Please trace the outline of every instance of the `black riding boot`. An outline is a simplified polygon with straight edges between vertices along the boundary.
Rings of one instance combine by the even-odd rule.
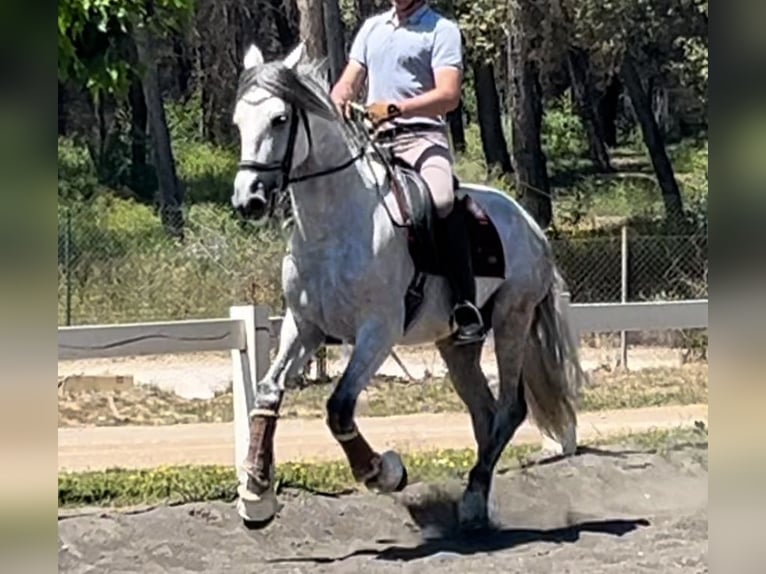
[[[470,239],[467,226],[465,208],[461,203],[456,201],[453,210],[444,220],[444,260],[446,267],[446,275],[451,287],[453,298],[453,322],[458,326],[453,336],[454,343],[461,345],[475,343],[483,341],[485,336],[483,320],[480,312],[476,306],[476,287],[472,268]]]

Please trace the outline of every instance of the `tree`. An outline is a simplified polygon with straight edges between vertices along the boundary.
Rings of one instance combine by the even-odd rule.
[[[447,113],[446,118],[449,128],[452,142],[454,149],[457,153],[463,153],[466,149],[466,144],[463,120],[463,107],[462,98],[461,98],[456,109]]]
[[[516,179],[521,202],[543,228],[547,227],[552,221],[552,204],[545,156],[542,149],[540,134],[543,114],[538,66],[533,52],[539,48],[540,37],[536,32],[539,27],[540,15],[531,4],[530,0],[514,0],[510,2],[511,30],[511,56],[512,132],[513,154],[516,171]]]
[[[330,72],[330,81],[333,85],[340,76],[346,63],[345,52],[345,44],[344,40],[345,34],[344,26],[341,17],[338,0],[324,0],[323,5],[324,23],[325,33],[327,40],[327,48]]]
[[[183,191],[177,176],[158,75],[154,33],[148,24],[153,14],[153,8],[150,4],[145,18],[137,17],[134,23],[134,34],[139,62],[143,69],[144,80],[142,84],[149,126],[153,142],[152,148],[158,177],[160,201],[160,215],[166,230],[175,237],[183,238],[183,219],[181,208],[183,201]]]
[[[180,26],[191,12],[192,0],[95,0],[86,3],[75,0],[60,0],[58,7],[58,24],[59,80],[75,82],[85,86],[91,92],[98,118],[103,115],[105,98],[110,97],[122,101],[131,97],[136,98],[136,79],[140,77],[153,144],[153,148],[160,188],[159,200],[162,218],[168,232],[175,236],[181,236],[183,223],[180,213],[182,194],[175,172],[175,165],[171,148],[158,77],[156,56],[154,52],[154,34],[166,34]],[[141,117],[134,117],[134,127],[137,132]],[[136,156],[140,155],[140,146],[134,141]],[[140,105],[134,105],[135,113],[141,115]],[[133,57],[131,47],[136,49]],[[102,134],[102,144],[106,137]]]
[[[606,4],[598,0],[562,0],[568,9],[572,44],[586,51],[600,74],[603,87],[618,73],[628,93],[657,177],[669,221],[674,221],[682,213],[682,200],[665,147],[665,143],[652,109],[652,95],[647,86],[662,88],[682,83],[685,76],[697,79],[704,86],[707,72],[707,0],[618,0]],[[705,57],[689,57],[705,53]]]
[[[325,25],[323,0],[297,0],[299,15],[300,39],[305,42],[308,56],[313,59],[318,59],[327,57],[327,43],[325,31]]]
[[[643,139],[649,153],[658,181],[661,191],[667,219],[672,223],[678,221],[682,215],[683,209],[680,191],[674,176],[674,172],[666,151],[663,137],[654,116],[650,99],[643,86],[640,75],[631,56],[626,54],[622,62],[621,74],[630,98],[632,106],[640,126]]]
[[[602,172],[612,171],[608,152],[606,146],[606,138],[599,114],[588,71],[588,54],[578,47],[573,47],[568,50],[567,57],[567,64],[573,91],[579,114],[587,135],[589,154],[591,160],[597,169]]]
[[[511,161],[502,127],[499,96],[497,92],[493,65],[489,62],[480,61],[473,64],[474,87],[477,103],[477,112],[483,151],[489,172],[497,170],[504,174],[509,174],[513,172]]]
[[[473,75],[478,120],[482,142],[482,146],[488,170],[498,170],[505,175],[513,172],[511,160],[502,126],[501,106],[495,80],[494,63],[500,56],[504,36],[502,24],[507,18],[507,8],[505,3],[492,0],[454,0],[443,7],[446,12],[454,11],[464,37],[465,59]]]

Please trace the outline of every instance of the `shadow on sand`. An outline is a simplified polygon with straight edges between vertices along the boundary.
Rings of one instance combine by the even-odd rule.
[[[394,545],[381,549],[360,549],[348,554],[334,557],[322,556],[275,559],[267,561],[273,563],[305,562],[322,563],[331,563],[345,560],[359,556],[370,556],[377,560],[390,561],[409,561],[428,557],[443,553],[465,556],[511,549],[518,546],[537,542],[576,543],[583,532],[621,537],[635,530],[641,526],[649,526],[647,519],[609,519],[586,521],[564,527],[551,529],[506,528],[500,529],[491,528],[463,533],[458,536],[454,533],[448,536],[426,540],[415,546],[400,546]]]
[[[622,459],[627,459],[630,455],[641,454],[649,454],[649,451],[643,450],[626,449],[620,450],[614,450],[601,449],[594,447],[580,445],[577,448],[574,456],[578,456],[589,455],[599,457]],[[562,455],[549,456],[537,459],[533,457],[521,464],[521,469],[539,466],[543,466],[570,459],[572,455]],[[499,475],[502,472],[498,471]]]

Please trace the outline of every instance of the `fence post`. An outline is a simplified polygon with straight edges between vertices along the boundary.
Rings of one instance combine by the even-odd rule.
[[[568,326],[571,339],[573,340],[575,345],[579,348],[580,344],[580,332],[573,320],[571,312],[571,294],[569,291],[565,291],[559,294],[559,305],[561,313]]]
[[[621,303],[627,303],[628,281],[628,248],[627,225],[623,224],[621,228]],[[627,345],[627,331],[620,331],[620,365],[623,370],[628,370]]]
[[[68,327],[72,325],[71,316],[72,307],[71,302],[72,297],[71,280],[71,208],[67,207],[66,212],[64,247],[65,285],[66,296],[65,323]]]
[[[254,318],[255,338],[255,365],[256,381],[261,380],[266,374],[270,366],[271,332],[270,316],[268,307],[264,305],[257,305],[255,308]]]
[[[255,404],[256,384],[265,374],[269,367],[271,333],[268,307],[247,305],[230,307],[230,318],[242,321],[245,333],[246,350],[231,350],[233,372],[232,391],[234,422],[234,446],[235,468],[241,485],[248,479],[241,466],[246,457],[249,446],[249,414]]]

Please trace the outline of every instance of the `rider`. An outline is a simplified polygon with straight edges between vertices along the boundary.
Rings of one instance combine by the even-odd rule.
[[[446,261],[448,265],[447,275],[453,292],[453,317],[457,327],[454,337],[455,342],[461,344],[481,341],[484,337],[484,327],[481,315],[475,304],[476,290],[471,263],[470,244],[463,209],[454,209],[453,158],[450,150],[445,119],[446,114],[457,107],[460,99],[463,67],[461,31],[456,23],[439,14],[428,5],[427,0],[391,0],[392,9],[369,18],[362,24],[353,42],[347,66],[331,92],[331,97],[339,108],[345,112],[348,103],[356,99],[367,78],[367,114],[381,135],[390,134],[393,152],[418,170],[430,189],[438,217],[443,220],[448,241]]]

